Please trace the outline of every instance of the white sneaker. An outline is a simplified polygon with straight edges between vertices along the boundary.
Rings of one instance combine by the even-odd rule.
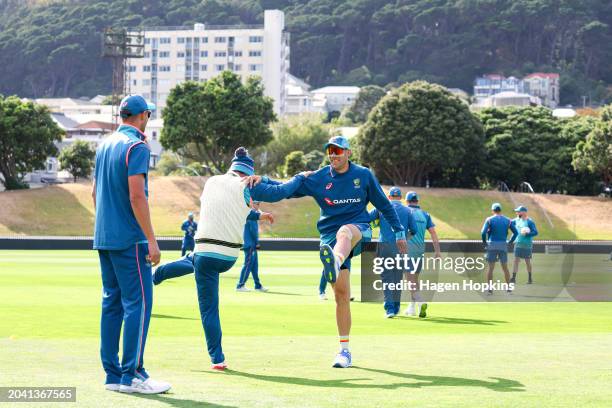
[[[385,315],[385,318],[391,319],[389,318],[394,318],[397,314],[391,312],[387,312]]]
[[[235,291],[240,292],[250,292],[251,290],[245,286],[243,286],[235,289],[237,290]]]
[[[414,302],[411,302],[407,309],[405,310],[404,314],[407,316],[416,316],[416,306]]]
[[[320,293],[319,295],[319,299],[323,301],[328,300],[328,299],[325,293]]]
[[[156,394],[163,393],[167,392],[171,387],[171,384],[161,381],[156,381],[150,378],[144,381],[137,378],[134,378],[131,385],[120,385],[119,392],[126,393]]]
[[[264,292],[262,293],[268,292],[269,289],[265,287],[261,286],[260,288],[255,288],[255,291]]]
[[[105,384],[105,389],[109,391],[119,391],[120,389],[120,384]]]

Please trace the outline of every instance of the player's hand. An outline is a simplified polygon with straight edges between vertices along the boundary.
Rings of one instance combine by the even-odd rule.
[[[149,240],[148,247],[149,253],[146,258],[147,261],[151,263],[152,266],[157,266],[160,262],[161,255],[159,247],[157,242],[154,238],[153,240]]]
[[[397,248],[400,254],[406,254],[408,251],[408,247],[406,239],[402,239],[396,241]]]
[[[256,175],[251,175],[253,176],[248,176],[243,179],[244,180],[246,181],[249,188],[251,188],[257,185],[261,182],[262,178],[262,176]]]
[[[270,224],[274,224],[274,218],[273,214],[265,212],[262,212],[260,215],[260,220],[267,220]]]
[[[301,172],[297,175],[301,175],[305,177],[306,178],[310,176],[310,175],[314,173],[313,171],[305,171]]]

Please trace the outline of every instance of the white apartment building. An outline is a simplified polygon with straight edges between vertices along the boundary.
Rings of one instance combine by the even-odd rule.
[[[144,58],[134,58],[128,60],[129,73],[126,77],[130,93],[143,95],[146,99],[157,105],[156,117],[160,117],[162,109],[166,106],[166,100],[172,88],[185,80],[205,81],[227,70],[235,72],[244,80],[250,76],[261,76],[264,87],[264,94],[274,99],[274,111],[279,115],[284,114],[286,90],[285,83],[289,68],[289,34],[285,32],[284,13],[279,10],[265,10],[263,25],[215,26],[198,23],[191,27],[172,27],[144,28],[145,41]]]
[[[558,73],[547,73],[537,72],[526,76],[523,80],[525,84],[525,91],[531,95],[539,97],[544,105],[552,109],[556,108],[559,104],[559,91],[560,85],[559,81],[560,77]]]

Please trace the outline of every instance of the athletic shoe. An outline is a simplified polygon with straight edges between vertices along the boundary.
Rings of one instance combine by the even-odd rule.
[[[319,299],[323,301],[328,300],[328,299],[325,292],[324,293],[320,293],[319,295]]]
[[[211,368],[214,370],[217,370],[222,371],[226,369],[227,368],[227,364],[224,362],[219,363],[213,364]]]
[[[250,292],[251,290],[245,286],[240,286],[242,287],[237,287],[236,290],[238,292]]]
[[[413,303],[412,301],[406,310],[405,310],[404,314],[407,316],[416,316],[416,309],[414,301]]]
[[[343,350],[337,354],[334,360],[333,367],[336,368],[347,368],[351,366],[352,359],[351,357],[351,353],[347,350]]]
[[[355,297],[351,296],[349,300],[352,302],[355,300]]]
[[[262,286],[258,288],[255,288],[255,291],[264,292],[262,293],[268,292],[268,288],[266,288]]]
[[[509,283],[511,283],[515,284],[516,282],[516,277],[514,276],[512,276]]]
[[[163,393],[167,392],[171,387],[171,384],[161,381],[156,381],[150,378],[144,381],[137,378],[133,378],[131,385],[120,385],[119,392],[126,393],[156,394]]]
[[[105,389],[109,391],[114,391],[118,392],[120,389],[120,384],[105,384]]]
[[[527,284],[533,284],[533,280],[530,278],[527,282]]]
[[[386,318],[390,319],[395,317],[398,314],[391,312],[386,312],[385,317]]]
[[[427,312],[427,307],[428,307],[427,303],[424,303],[420,304],[419,318],[425,318],[427,315],[426,310]]]
[[[339,273],[340,266],[339,261],[335,256],[331,247],[331,246],[327,244],[323,244],[320,248],[320,258],[323,264],[324,270],[323,272],[326,279],[329,283],[334,283]]]
[[[493,290],[488,290],[487,293],[487,295],[493,295]]]

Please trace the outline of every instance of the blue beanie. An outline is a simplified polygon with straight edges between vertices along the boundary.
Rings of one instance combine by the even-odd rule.
[[[254,174],[254,161],[248,154],[248,150],[243,147],[239,147],[235,152],[234,158],[232,160],[230,170],[233,171],[238,171],[250,176]]]

